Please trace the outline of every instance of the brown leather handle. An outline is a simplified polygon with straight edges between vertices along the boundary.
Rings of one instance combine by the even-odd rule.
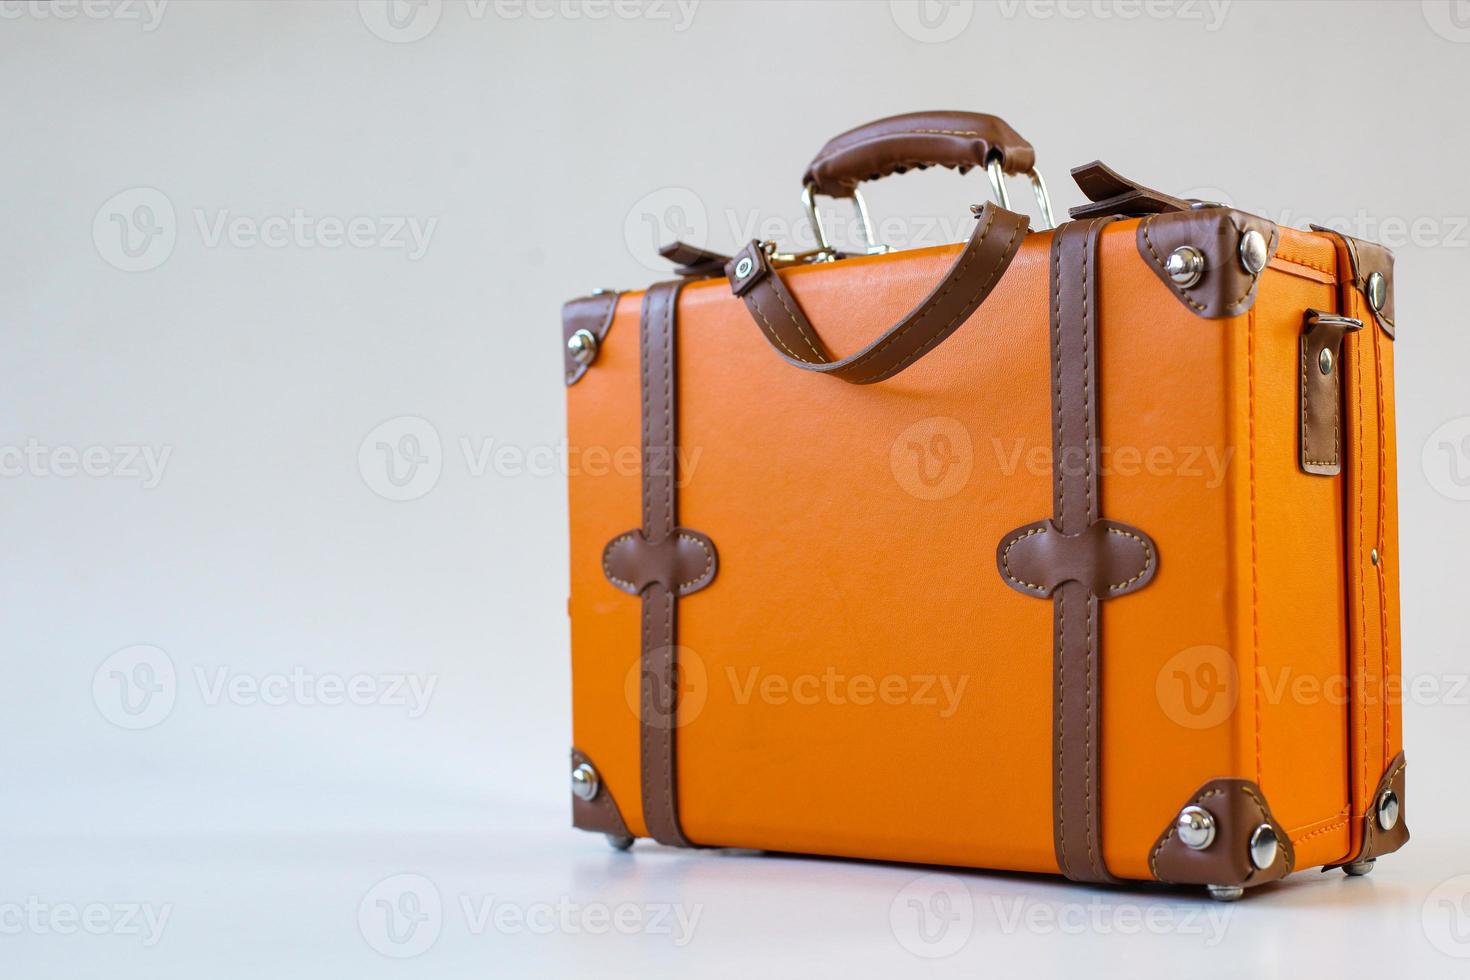
[[[733,293],[740,297],[769,342],[788,363],[805,370],[832,375],[854,384],[870,384],[892,377],[930,351],[962,325],[989,295],[1015,256],[1029,228],[1029,218],[988,203],[977,212],[977,228],[947,273],[918,305],[868,347],[848,357],[837,360],[831,355],[776,271],[760,241],[752,241],[725,264]]]
[[[987,114],[956,111],[931,111],[904,114],[877,120],[848,131],[828,141],[804,172],[804,184],[812,184],[818,194],[834,197],[850,197],[860,182],[935,165],[956,168],[962,173],[973,167],[984,167],[992,157],[997,158],[1004,172],[1012,175],[1031,171],[1035,164],[1035,149],[1000,118]]]

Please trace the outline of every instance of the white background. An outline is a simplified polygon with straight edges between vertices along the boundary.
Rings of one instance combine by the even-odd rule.
[[[0,548],[6,571],[0,605],[0,960],[8,976],[750,975],[895,975],[922,968],[967,976],[1187,970],[1189,975],[1463,975],[1470,953],[1465,596],[1470,454],[1466,91],[1470,89],[1470,8],[1464,3],[697,3],[462,3],[27,3],[0,1],[0,170],[5,186],[0,256]],[[672,853],[641,843],[629,857],[567,827],[568,670],[563,476],[551,459],[564,427],[558,305],[597,286],[640,288],[657,275],[652,246],[679,235],[727,250],[750,238],[799,236],[799,169],[828,136],[872,118],[925,107],[1001,113],[1034,143],[1061,207],[1078,202],[1066,168],[1098,157],[1156,187],[1230,202],[1292,226],[1321,221],[1396,246],[1405,666],[1439,692],[1405,705],[1415,841],[1364,881],[1307,873],[1225,910],[1186,893],[1075,888],[1040,879],[745,855]],[[981,179],[931,172],[879,185],[869,199],[900,246],[957,237]],[[380,443],[428,459],[403,488],[390,484]],[[417,898],[420,929],[387,936],[379,898],[409,912]],[[950,923],[937,946],[918,936],[910,898]],[[151,678],[157,692],[123,710],[121,682]],[[359,683],[360,704],[322,704],[337,684]],[[166,920],[153,936],[127,918],[133,904]],[[511,918],[478,921],[470,911],[507,902]],[[404,680],[431,688],[417,705],[393,688]],[[67,907],[96,918],[68,935]],[[594,935],[603,914],[626,927]]]

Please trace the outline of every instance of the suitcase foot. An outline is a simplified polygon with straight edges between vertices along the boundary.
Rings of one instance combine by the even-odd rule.
[[[1372,871],[1377,860],[1373,858],[1369,858],[1364,860],[1354,862],[1344,865],[1342,869],[1346,875],[1355,877],[1367,875]]]
[[[634,837],[611,834],[605,834],[608,844],[613,848],[620,851],[626,851],[634,844]]]
[[[1220,902],[1229,902],[1239,900],[1244,893],[1243,887],[1236,885],[1207,885],[1207,888],[1210,898]]]

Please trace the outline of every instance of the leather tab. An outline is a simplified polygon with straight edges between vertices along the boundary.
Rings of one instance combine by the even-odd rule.
[[[1078,186],[1091,203],[1075,206],[1069,209],[1069,214],[1074,220],[1113,215],[1132,216],[1188,210],[1192,207],[1189,201],[1146,187],[1123,176],[1100,161],[1094,161],[1071,169],[1071,174]]]
[[[1248,780],[1231,778],[1208,781],[1169,818],[1169,822],[1150,853],[1149,867],[1157,880],[1173,884],[1253,886],[1285,877],[1294,867],[1295,855],[1287,832],[1274,818],[1258,785]],[[1215,837],[1208,846],[1198,850],[1189,847],[1177,838],[1176,823],[1178,813],[1189,804],[1208,810],[1215,823]],[[1262,824],[1268,824],[1276,835],[1278,846],[1274,861],[1266,869],[1256,869],[1250,858],[1250,839]]]
[[[775,273],[764,249],[758,241],[751,241],[725,263],[724,273],[728,276],[733,294],[741,298],[767,277]]]
[[[1096,521],[1079,534],[1063,534],[1050,519],[1020,527],[1003,538],[997,548],[997,565],[1005,582],[1017,591],[1043,598],[1050,597],[1057,587],[1067,582],[1076,582],[1085,586],[1092,595],[1100,599],[1114,598],[1141,589],[1151,581],[1157,568],[1157,549],[1147,533],[1123,523],[1109,520]]]
[[[603,551],[603,568],[609,581],[624,592],[637,595],[655,583],[675,591],[678,596],[685,596],[705,588],[716,576],[718,560],[714,544],[705,534],[679,526],[672,535],[651,542],[636,528],[613,539]]]
[[[1362,328],[1361,321],[1309,309],[1305,315],[1305,325],[1300,341],[1300,464],[1303,471],[1313,475],[1336,476],[1341,472],[1341,407],[1342,341],[1345,336]]]
[[[573,826],[578,829],[602,833],[624,838],[633,836],[628,829],[610,789],[605,782],[600,782],[596,793],[591,800],[584,800],[573,794],[572,805]],[[597,768],[587,756],[574,747],[571,752],[571,764],[574,769],[583,763]]]
[[[682,277],[694,279],[721,276],[725,265],[730,259],[723,254],[679,241],[675,241],[660,248],[659,255],[676,265],[675,273]]]
[[[1362,294],[1364,306],[1372,312],[1380,328],[1393,340],[1396,335],[1393,271],[1394,255],[1388,248],[1376,243],[1346,235],[1329,228],[1313,224],[1311,230],[1335,236],[1339,247],[1339,266],[1343,265],[1342,258],[1345,252],[1347,266],[1351,271],[1351,285]],[[1375,273],[1383,277],[1384,301],[1380,309],[1374,311],[1369,298],[1369,282]]]

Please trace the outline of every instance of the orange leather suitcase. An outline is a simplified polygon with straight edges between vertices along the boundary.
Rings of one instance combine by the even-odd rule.
[[[564,306],[568,439],[580,463],[569,478],[574,824],[625,847],[641,836],[683,847],[726,846],[1063,875],[1084,882],[1147,880],[1204,885],[1221,900],[1302,869],[1339,866],[1356,876],[1407,841],[1401,732],[1392,256],[1384,248],[1323,229],[1297,230],[1223,206],[1160,194],[1094,162],[1072,172],[1087,201],[1055,228],[1031,147],[999,118],[931,111],[876,121],[829,141],[803,175],[819,249],[795,256],[758,241],[727,257],[672,242],[670,280],[640,292],[592,294]],[[963,245],[849,255],[828,247],[815,208],[819,196],[853,199],[866,226],[858,183],[929,164],[986,171],[999,202],[977,208],[974,235]],[[1006,176],[1029,175],[1042,213],[1034,223],[1008,208]]]

